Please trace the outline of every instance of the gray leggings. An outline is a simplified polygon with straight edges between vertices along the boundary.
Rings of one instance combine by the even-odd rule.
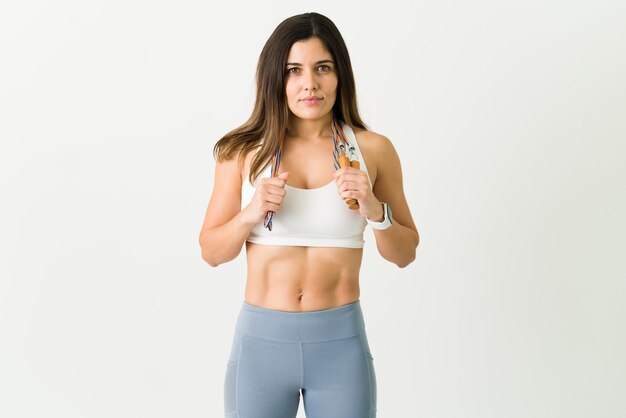
[[[301,392],[307,418],[376,418],[376,378],[372,356],[368,343],[360,300],[351,303],[327,310],[304,312],[291,312],[268,309],[249,304],[244,301],[238,317],[224,381],[224,408],[226,418],[296,418]]]

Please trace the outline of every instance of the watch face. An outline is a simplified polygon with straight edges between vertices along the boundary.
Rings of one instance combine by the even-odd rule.
[[[390,223],[392,220],[392,213],[391,209],[389,205],[387,205],[388,216]]]

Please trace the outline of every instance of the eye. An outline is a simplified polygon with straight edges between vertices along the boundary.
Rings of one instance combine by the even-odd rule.
[[[295,70],[299,71],[300,69],[297,67],[293,67],[288,69],[287,68],[287,73],[294,73],[297,71],[293,71],[291,70]]]
[[[317,69],[322,68],[323,70],[324,71],[329,71],[332,69],[327,65],[321,65],[317,67],[319,68]]]

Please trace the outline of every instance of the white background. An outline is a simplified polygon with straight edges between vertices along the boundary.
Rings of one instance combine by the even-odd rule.
[[[198,235],[213,185],[213,145],[224,134],[246,120],[253,107],[255,65],[264,42],[283,18],[314,10],[331,18],[342,32],[352,58],[362,116],[372,130],[390,137],[402,159],[405,193],[421,237],[416,260],[403,270],[381,258],[369,227],[361,276],[361,300],[378,379],[378,418],[626,417],[626,269],[623,259],[626,247],[626,152],[626,3],[619,1],[539,1],[293,2],[234,2],[217,6],[207,1],[2,1],[0,8],[0,417],[151,417],[220,417],[223,412],[223,376],[245,283],[245,250],[234,261],[213,268],[201,260]]]

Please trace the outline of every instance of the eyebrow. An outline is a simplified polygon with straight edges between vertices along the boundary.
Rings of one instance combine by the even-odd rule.
[[[335,63],[331,60],[327,60],[329,59],[325,60],[318,61],[314,64],[316,65],[324,63],[330,63],[334,64]],[[304,64],[298,63],[288,63],[285,65],[290,65],[301,66]]]

